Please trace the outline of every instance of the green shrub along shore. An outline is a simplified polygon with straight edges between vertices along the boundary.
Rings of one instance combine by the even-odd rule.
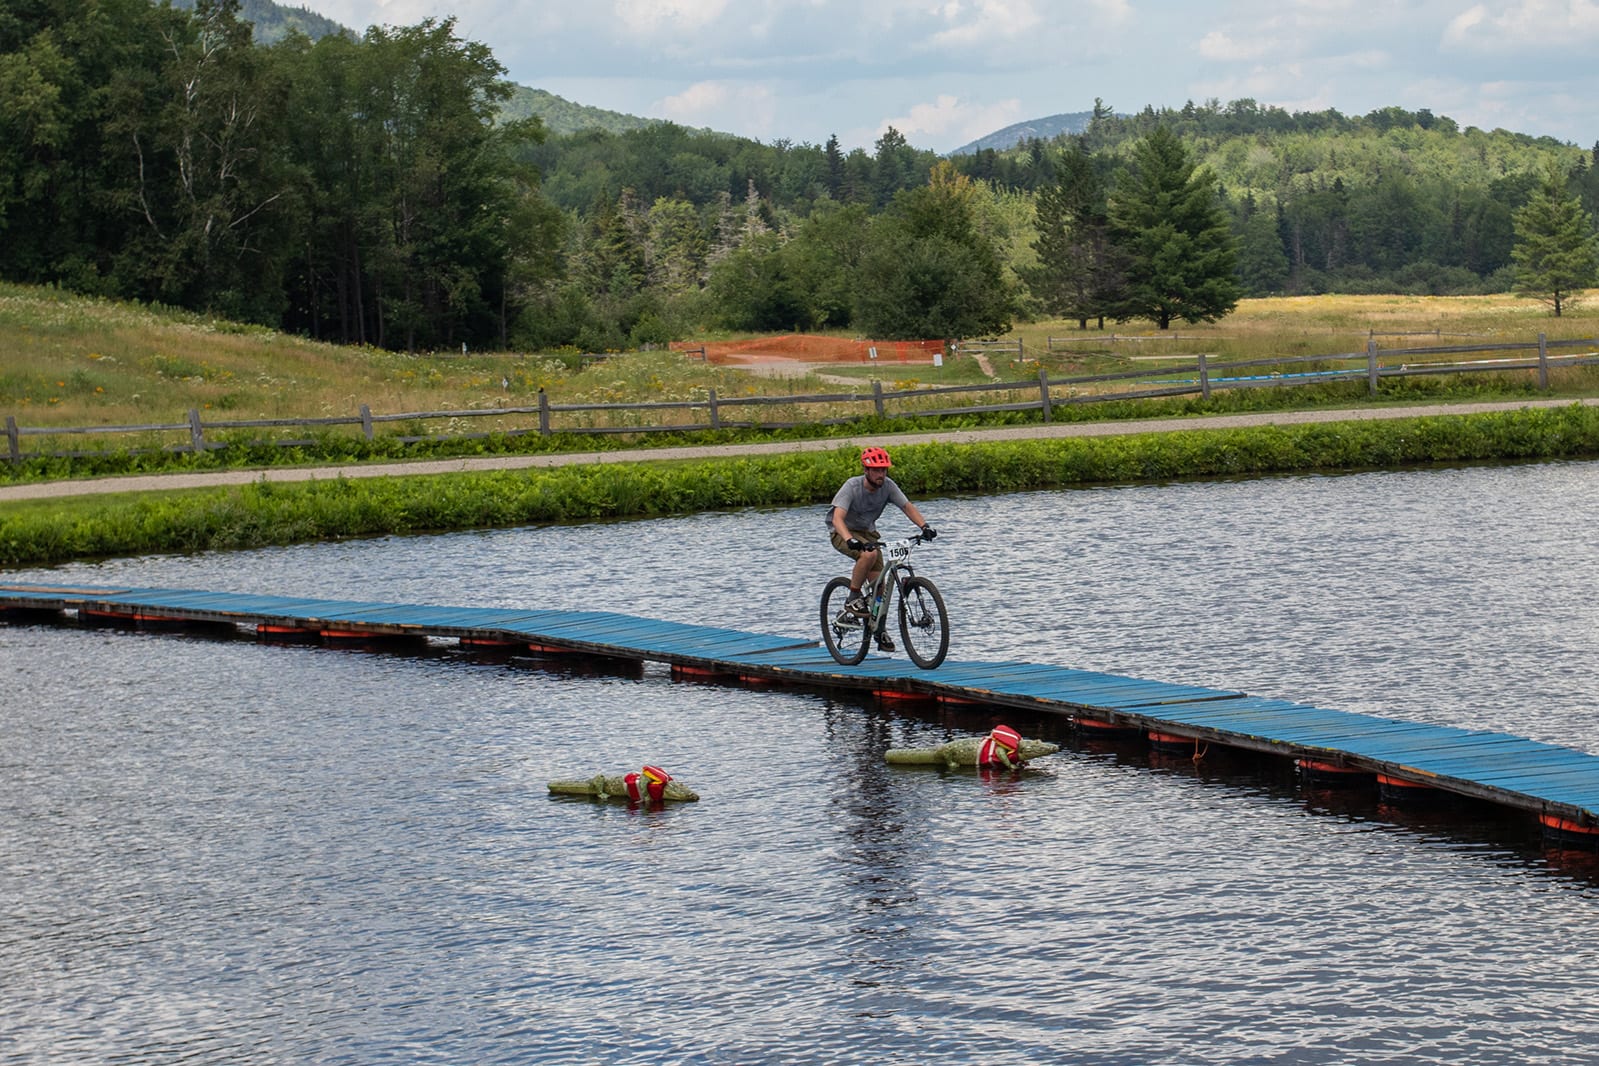
[[[669,515],[722,509],[813,504],[827,501],[841,481],[859,469],[854,447],[831,451],[690,461],[640,461],[526,470],[284,483],[262,481],[226,488],[28,501],[7,505],[0,517],[0,566],[38,566],[80,559],[259,547],[328,539]],[[896,449],[896,478],[914,498],[1182,479],[1342,471],[1483,461],[1535,461],[1599,456],[1599,407],[1573,406],[1403,419],[984,443],[900,445]]]

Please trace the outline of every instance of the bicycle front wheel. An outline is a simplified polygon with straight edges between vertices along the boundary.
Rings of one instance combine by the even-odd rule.
[[[914,577],[903,583],[900,591],[899,612],[899,627],[908,656],[921,668],[932,669],[940,665],[946,657],[949,643],[949,620],[941,594],[931,581],[922,577]]]
[[[854,665],[863,661],[869,650],[871,635],[869,621],[854,616],[847,611],[845,606],[850,596],[849,579],[837,576],[828,583],[822,595],[820,607],[820,622],[824,643],[834,659],[843,665]]]

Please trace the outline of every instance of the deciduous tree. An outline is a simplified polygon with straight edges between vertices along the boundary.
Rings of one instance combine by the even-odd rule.
[[[993,242],[978,231],[969,180],[944,162],[935,167],[927,186],[899,193],[888,211],[873,222],[857,277],[857,309],[860,327],[883,339],[956,339],[995,334],[1009,329],[1015,298],[1004,282],[1001,260]]]

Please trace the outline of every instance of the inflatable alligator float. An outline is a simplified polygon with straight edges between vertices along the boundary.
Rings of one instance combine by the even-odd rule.
[[[588,796],[603,800],[616,800],[634,803],[690,802],[699,800],[698,794],[674,779],[665,771],[653,765],[646,765],[639,771],[618,775],[599,774],[585,780],[559,780],[548,782],[548,791],[553,794]]]
[[[1030,760],[1043,757],[1059,751],[1059,744],[1022,739],[1016,730],[999,724],[986,736],[954,740],[934,748],[910,748],[890,749],[884,754],[887,763],[899,765],[940,765],[952,769],[963,767],[979,767],[1005,769],[1021,768]]]

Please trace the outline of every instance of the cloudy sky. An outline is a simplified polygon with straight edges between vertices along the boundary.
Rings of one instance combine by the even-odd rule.
[[[455,16],[459,35],[488,45],[515,82],[593,106],[756,138],[820,144],[835,133],[845,148],[868,147],[891,124],[915,146],[944,152],[1018,121],[1090,109],[1097,96],[1118,112],[1246,97],[1294,111],[1333,108],[1352,115],[1391,105],[1450,116],[1462,124],[1557,137],[1589,148],[1599,139],[1599,0],[998,0],[280,0],[305,6],[357,30]]]

